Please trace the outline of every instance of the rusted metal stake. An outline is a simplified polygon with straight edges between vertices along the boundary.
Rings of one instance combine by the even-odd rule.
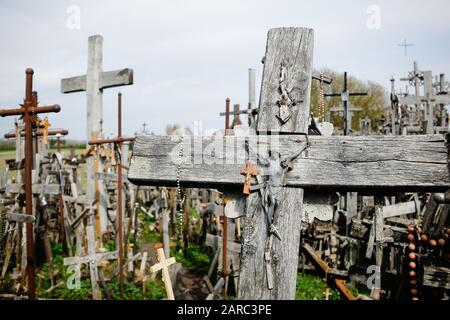
[[[29,109],[32,105],[33,70],[30,68],[26,70],[26,84],[25,99],[23,107],[25,127],[25,174],[24,181],[26,214],[32,215],[32,175],[33,153],[33,147],[31,114],[30,114]],[[34,300],[36,299],[35,286],[34,251],[34,246],[33,223],[27,223],[26,225],[27,269],[26,267],[27,275],[29,299]]]
[[[61,146],[60,135],[58,134],[56,135],[57,139],[56,143],[57,151],[59,154],[61,151]]]
[[[222,276],[225,281],[225,283],[223,287],[223,294],[225,297],[227,293],[226,291],[228,278],[227,277],[227,224],[228,220],[226,214],[225,216],[225,211],[226,199],[224,196],[223,200],[224,204],[223,217],[222,240],[223,240],[222,249]],[[226,117],[225,126],[225,134],[226,136],[230,128],[229,126],[230,104],[230,98],[226,98],[226,112],[225,119]]]

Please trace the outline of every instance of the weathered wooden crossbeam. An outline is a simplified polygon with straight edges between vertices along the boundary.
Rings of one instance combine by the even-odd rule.
[[[46,134],[49,136],[64,135],[64,136],[69,134],[68,130],[62,129],[58,130],[48,130],[48,132]],[[11,132],[4,134],[4,138],[7,139],[14,138],[16,137],[16,133],[14,132]],[[36,136],[43,136],[45,135],[45,131],[43,129],[39,129],[33,134]],[[21,131],[21,137],[23,137],[25,136],[25,132],[23,131]]]
[[[74,265],[87,264],[93,262],[97,262],[97,263],[103,260],[114,260],[118,258],[118,251],[111,251],[109,252],[102,253],[98,253],[91,255],[78,257],[78,256],[71,257],[67,257],[63,259],[63,264],[66,266],[70,265]]]
[[[133,84],[133,69],[126,68],[122,69],[100,73],[99,87],[103,89],[106,88],[110,88],[120,86]],[[83,76],[79,76],[63,79],[62,78],[61,85],[61,92],[66,93],[78,92],[87,90],[87,79],[86,75],[81,75]]]
[[[61,186],[58,184],[46,184],[48,185],[40,184],[33,184],[32,189],[32,193],[36,195],[37,194],[48,194],[59,195]],[[6,193],[24,193],[24,191],[21,184],[7,184],[5,190]]]
[[[321,189],[348,190],[363,192],[379,189],[418,191],[432,191],[447,190],[450,186],[450,179],[447,164],[448,154],[444,135],[415,135],[413,136],[335,136],[330,137],[316,136],[309,136],[310,147],[294,163],[293,169],[288,173],[286,184],[290,187]],[[180,182],[183,187],[230,187],[243,184],[244,178],[239,169],[244,168],[247,159],[256,160],[255,152],[246,152],[244,137],[227,136],[216,138],[215,137],[183,137],[184,152],[180,175]],[[133,183],[141,185],[161,185],[172,186],[176,184],[179,147],[179,137],[144,135],[136,138],[128,179]],[[301,135],[280,135],[278,141],[268,139],[266,136],[248,137],[251,148],[263,154],[268,145],[269,140],[278,144],[278,149],[282,155],[289,155],[306,144],[306,137]]]

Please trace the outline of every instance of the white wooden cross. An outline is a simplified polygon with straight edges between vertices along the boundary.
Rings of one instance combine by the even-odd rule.
[[[88,255],[79,257],[77,256],[64,258],[63,263],[66,266],[74,265],[89,264],[90,273],[90,277],[92,289],[93,299],[96,300],[101,300],[101,293],[98,284],[98,263],[102,260],[113,260],[118,258],[118,251],[107,252],[103,253],[96,253],[94,227],[91,225],[86,227],[87,238],[88,244]]]
[[[88,38],[88,67],[85,75],[62,79],[61,82],[61,93],[68,93],[86,91],[87,97],[87,141],[99,139],[102,137],[102,99],[103,89],[133,84],[133,70],[128,68],[111,71],[103,72],[102,65],[102,51],[103,37],[100,35],[93,35]],[[101,163],[95,171],[94,167],[94,161],[93,157],[87,157],[87,199],[91,205],[95,198],[95,183],[94,172],[102,172]],[[106,197],[99,196],[99,209],[100,225],[101,232],[106,231],[106,210],[107,204],[102,200]],[[100,194],[105,193],[103,184],[99,184],[99,190]]]
[[[103,37],[100,35],[93,35],[88,38],[88,67],[85,75],[62,79],[61,82],[61,93],[68,93],[86,91],[87,95],[87,139],[92,139],[92,133],[97,133],[97,138],[100,138],[101,134],[102,108],[102,97],[103,89],[108,88],[133,84],[133,70],[128,68],[105,72],[102,69],[102,51]]]
[[[170,278],[169,271],[168,267],[176,262],[175,258],[174,257],[167,259],[165,258],[164,249],[162,248],[158,248],[157,251],[158,263],[150,267],[150,271],[153,273],[158,272],[156,271],[162,270],[162,276],[167,294],[168,300],[175,300]]]
[[[325,297],[325,300],[329,300],[330,295],[331,297],[331,292],[328,287],[327,289],[326,287],[326,289],[323,293]]]

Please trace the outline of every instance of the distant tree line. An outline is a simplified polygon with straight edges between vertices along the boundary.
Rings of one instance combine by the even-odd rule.
[[[350,98],[350,103],[356,107],[361,107],[363,110],[353,114],[351,127],[356,130],[360,130],[360,118],[367,118],[371,119],[372,129],[377,131],[379,123],[384,116],[387,108],[389,108],[388,95],[385,89],[378,83],[371,81],[364,81],[348,75],[347,82],[349,92],[367,92],[368,96],[356,96]],[[332,84],[328,85],[324,84],[323,88],[325,93],[338,93],[342,92],[344,84],[344,73],[337,72],[326,68],[315,71],[319,74],[321,73],[326,76],[332,78]],[[311,103],[311,108],[314,116],[317,117],[319,114],[319,91],[320,81],[312,80]],[[330,108],[335,107],[342,106],[342,102],[340,97],[329,97],[324,99],[324,116]],[[332,112],[330,120],[336,127],[343,128],[343,113]]]
[[[73,147],[76,149],[82,149],[86,148],[86,144],[84,141],[76,140],[69,140],[61,139],[61,148],[64,149],[69,149]],[[15,140],[13,139],[0,139],[0,151],[14,151],[15,149]],[[50,148],[55,149],[56,149],[56,139],[49,139]]]

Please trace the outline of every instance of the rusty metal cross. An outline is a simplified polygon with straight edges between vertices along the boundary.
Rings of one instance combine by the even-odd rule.
[[[0,117],[21,115],[25,124],[25,159],[24,178],[25,200],[25,206],[26,214],[32,215],[32,178],[33,156],[33,133],[37,128],[37,114],[43,113],[56,112],[60,111],[60,105],[38,106],[37,97],[37,93],[33,89],[33,77],[34,71],[30,68],[26,68],[26,86],[24,103],[21,106],[21,108],[0,110]],[[26,270],[27,274],[29,300],[34,300],[36,297],[35,289],[34,248],[33,222],[28,222],[26,226],[27,266]]]

